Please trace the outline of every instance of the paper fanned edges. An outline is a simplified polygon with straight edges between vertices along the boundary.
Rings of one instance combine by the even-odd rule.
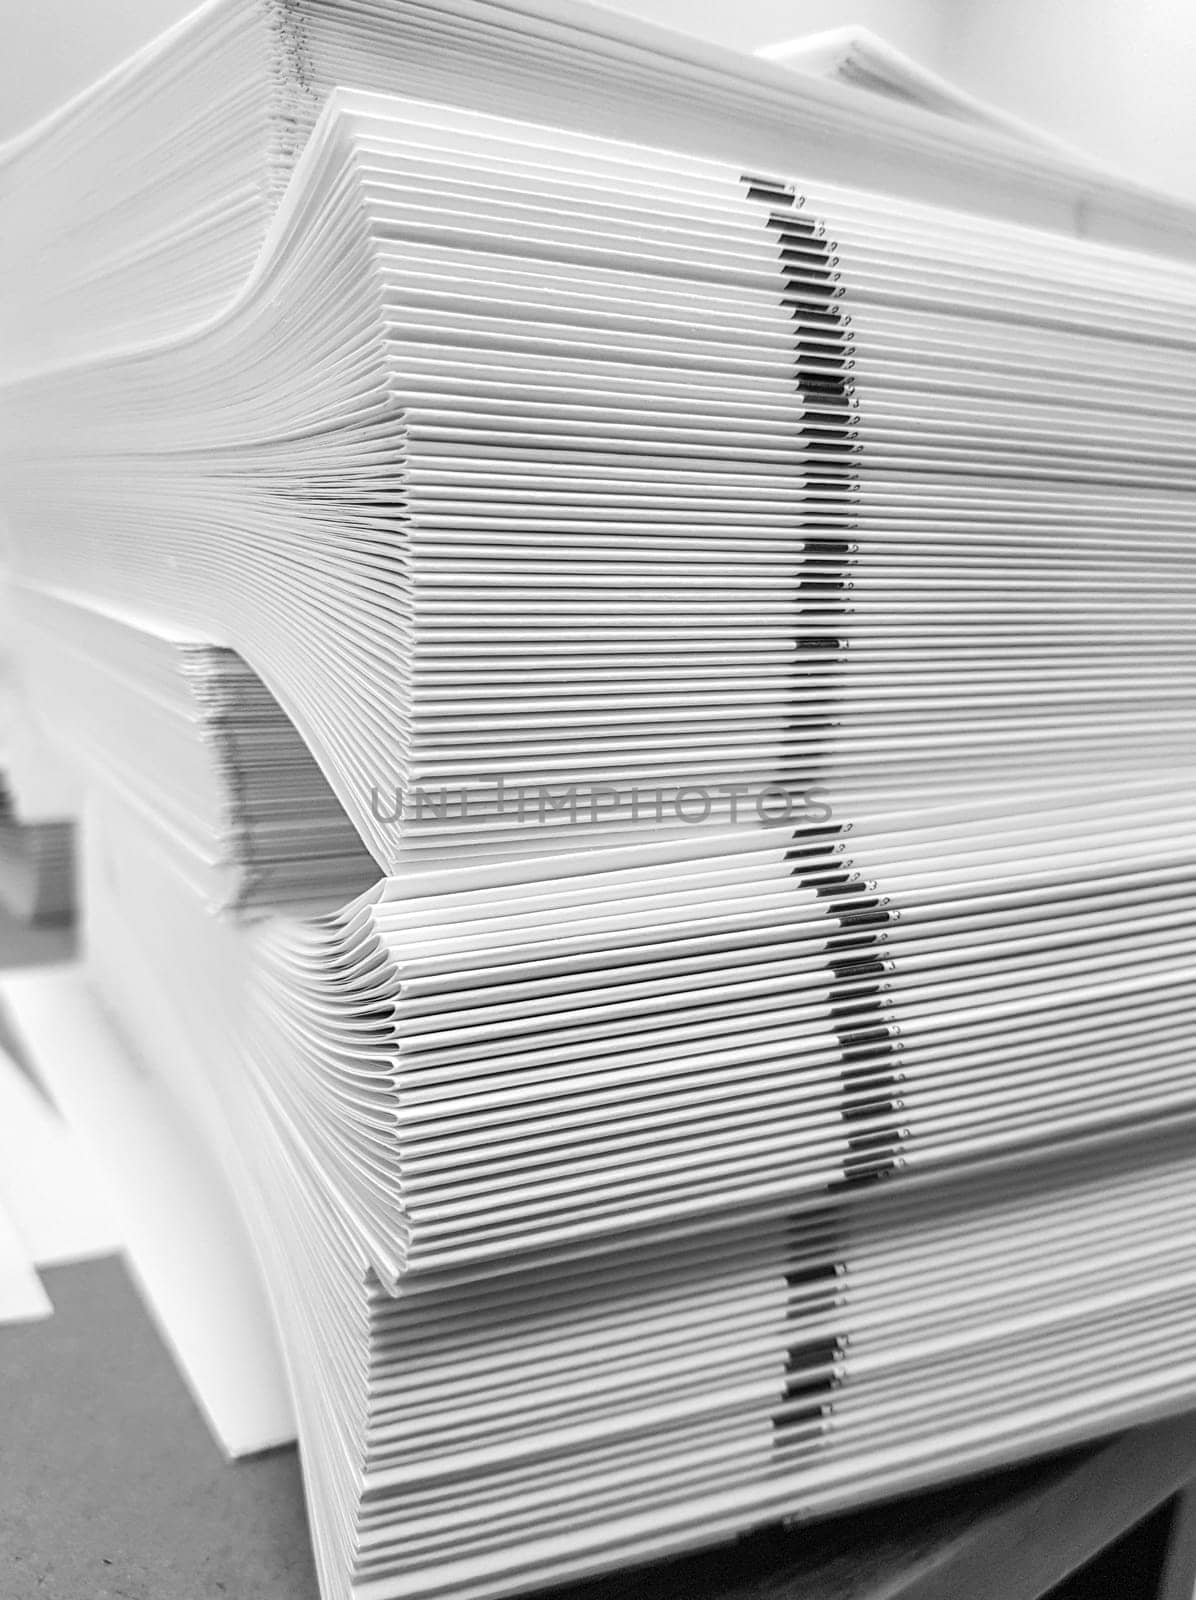
[[[461,24],[453,45],[426,38],[399,87],[452,96],[451,53],[494,23],[461,97],[534,99],[537,120],[339,89],[315,118],[330,61],[356,67],[381,12],[337,24],[318,5],[207,12],[212,74],[239,28],[268,16],[297,108],[292,122],[265,120],[253,226],[224,200],[229,247],[213,245],[210,303],[163,294],[126,350],[134,302],[96,293],[95,336],[69,334],[75,365],[33,360],[0,391],[3,487],[12,527],[15,635],[38,702],[73,744],[90,798],[83,864],[95,982],[224,1160],[263,1263],[295,1394],[323,1592],[372,1600],[514,1594],[1047,1450],[1196,1401],[1192,931],[1196,274],[1181,262],[801,177],[760,153],[794,139],[768,68],[711,63],[711,120],[689,105],[697,72],[629,26],[624,54],[670,92],[655,108],[658,149],[594,136],[595,88],[577,90],[579,13],[395,7],[412,42],[428,14]],[[721,117],[754,71],[762,94],[737,155]],[[167,50],[98,97],[152,96]],[[78,109],[10,161],[61,148]],[[944,162],[958,176],[983,136],[961,131]],[[261,87],[227,79],[247,118]],[[1024,153],[1026,193],[1050,158]]]

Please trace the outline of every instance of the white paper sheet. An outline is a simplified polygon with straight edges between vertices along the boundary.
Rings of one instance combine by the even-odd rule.
[[[35,1320],[52,1314],[52,1306],[39,1278],[20,1234],[4,1207],[0,1204],[0,1323]]]
[[[0,1050],[0,1195],[32,1258],[39,1267],[116,1253],[123,1243],[104,1174],[93,1159],[85,1142],[7,1054]]]
[[[4,975],[0,980],[0,1001],[25,1052],[108,1183],[113,1210],[133,1268],[153,1314],[216,1438],[231,1457],[253,1453],[294,1438],[292,1411],[256,1262],[221,1174],[158,1083],[131,1063],[77,967]]]

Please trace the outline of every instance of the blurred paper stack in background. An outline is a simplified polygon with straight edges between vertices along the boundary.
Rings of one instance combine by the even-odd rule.
[[[73,827],[69,821],[21,823],[14,814],[10,797],[0,782],[0,905],[18,920],[40,924],[66,922],[74,915],[75,899]]]
[[[0,626],[4,643],[0,650],[0,908],[18,923],[47,926],[66,925],[74,915],[76,900],[73,818],[77,812],[79,791],[72,758],[62,759],[30,702],[25,675],[16,657],[10,585],[4,584]]]

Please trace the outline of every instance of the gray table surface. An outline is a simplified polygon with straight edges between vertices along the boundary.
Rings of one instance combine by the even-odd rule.
[[[229,1464],[220,1453],[145,1309],[120,1257],[46,1269],[42,1276],[55,1310],[49,1320],[0,1327],[0,1594],[7,1600],[317,1600],[297,1454],[289,1448]]]

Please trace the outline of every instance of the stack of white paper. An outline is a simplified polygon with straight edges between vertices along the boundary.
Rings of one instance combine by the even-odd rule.
[[[1048,272],[1040,236],[840,191],[798,202],[791,187],[717,166],[447,110],[339,95],[307,153],[254,278],[223,320],[180,342],[11,384],[1,394],[17,574],[230,642],[288,710],[378,861],[523,853],[587,833],[600,841],[808,815],[811,789],[837,808],[1001,783],[1029,797],[1097,759],[1108,779],[1183,759],[1191,689],[1185,365],[1196,328],[1196,278],[1170,263],[1053,241]],[[1124,298],[1115,322],[1093,320],[1116,293]],[[1126,559],[1124,525],[1148,517]]]
[[[1096,232],[1184,242],[1157,256],[1011,224],[1074,180],[1066,161],[969,129],[936,161],[932,121],[892,107],[875,124],[932,153],[902,185],[850,188],[861,134],[830,116],[808,181],[790,174],[835,90],[573,9],[477,4],[235,6],[223,0],[12,151],[0,175],[41,175],[22,230],[45,247],[42,273],[7,263],[28,345],[0,389],[0,453],[17,649],[34,704],[72,751],[87,792],[86,911],[96,979],[136,1048],[169,1078],[222,1160],[261,1256],[294,1387],[323,1589],[368,1600],[510,1594],[1059,1445],[1196,1400],[1196,1088],[1190,1071],[1194,872],[1196,278],[1193,219],[1084,179]],[[992,181],[979,212],[936,209],[930,195],[962,197],[978,162]],[[84,187],[83,144],[112,176]]]
[[[701,1543],[782,1516],[808,1515],[1084,1437],[1191,1402],[1195,1389],[1192,1135],[1181,1105],[1157,1106],[1119,1086],[1135,1030],[1148,1050],[1185,1011],[1182,977],[1167,995],[1061,996],[1054,1038],[1033,1032],[1034,999],[989,1006],[994,1052],[915,1050],[902,1025],[818,1063],[828,1021],[792,1022],[769,1089],[767,1048],[743,1028],[718,1040],[719,1009],[672,1063],[654,1026],[626,1035],[626,1048],[515,1054],[500,1024],[467,1079],[438,1052],[409,1055],[402,1018],[455,998],[443,940],[425,919],[431,979],[412,962],[395,969],[371,928],[384,928],[382,899],[337,921],[358,924],[355,964],[331,924],[241,927],[207,918],[160,839],[109,805],[100,823],[105,850],[136,864],[121,896],[97,886],[88,898],[93,933],[134,1030],[165,1061],[198,1051],[254,1164],[244,1202],[266,1256],[297,1396],[318,1560],[328,1593],[421,1594],[502,1594]],[[426,896],[388,905],[390,927],[453,912],[452,887],[415,881]],[[560,862],[532,884],[543,912],[599,881]],[[499,943],[503,893],[474,882],[468,897]],[[545,978],[574,966],[558,921],[538,961]],[[967,1144],[934,1148],[953,1085]],[[736,1100],[763,1174],[733,1165]],[[173,994],[178,1039],[150,1014],[161,994]],[[864,1099],[870,1086],[890,1124],[875,1142]],[[720,1171],[729,1174],[718,1211],[707,1190]],[[400,1216],[359,1201],[387,1191]],[[486,976],[520,989],[499,957]],[[690,1122],[688,1185],[677,1134]],[[1018,1130],[1036,1092],[1044,1114]],[[656,990],[662,1020],[681,1022]]]

